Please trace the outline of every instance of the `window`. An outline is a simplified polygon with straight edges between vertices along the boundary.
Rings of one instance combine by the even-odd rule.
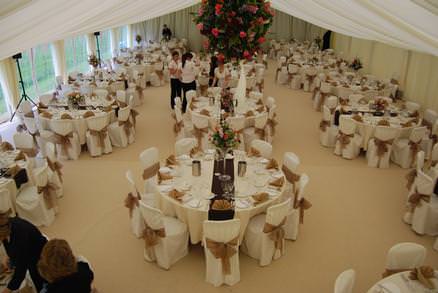
[[[2,89],[1,84],[0,85],[0,123],[3,122],[8,119],[9,115],[8,110],[5,99]]]
[[[127,26],[124,26],[120,27],[120,37],[119,48],[127,48],[128,46],[128,28]]]
[[[112,57],[111,48],[111,44],[110,31],[108,30],[101,33],[99,37],[99,43],[101,58],[102,61],[109,59]]]
[[[64,43],[67,68],[67,72],[69,73],[73,71],[88,72],[90,68],[89,69],[87,50],[86,36],[79,36],[67,39],[66,39]]]
[[[19,60],[24,85],[26,93],[31,99],[36,100],[38,96],[52,91],[55,87],[55,78],[51,51],[49,45],[40,45],[40,46],[33,48],[22,53],[22,59]],[[23,95],[21,85],[19,88],[20,95]],[[19,80],[19,74],[16,79]]]
[[[47,93],[54,90],[56,86],[55,80],[55,76],[52,57],[50,45],[42,45],[32,49],[31,52],[33,59],[33,70],[35,73],[35,81],[36,91],[39,95]]]

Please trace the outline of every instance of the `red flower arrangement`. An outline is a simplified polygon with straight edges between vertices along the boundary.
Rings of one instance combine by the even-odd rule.
[[[194,21],[201,34],[205,36],[208,40],[208,47],[203,47],[211,53],[218,52],[224,56],[225,62],[234,59],[251,59],[254,54],[266,40],[265,36],[272,23],[274,13],[269,1],[263,0],[235,0],[231,1],[215,0],[203,0]]]

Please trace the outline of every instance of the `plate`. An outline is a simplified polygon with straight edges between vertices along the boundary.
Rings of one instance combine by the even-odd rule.
[[[193,198],[187,202],[186,201],[186,205],[192,208],[199,208],[201,205],[201,201],[198,199]]]

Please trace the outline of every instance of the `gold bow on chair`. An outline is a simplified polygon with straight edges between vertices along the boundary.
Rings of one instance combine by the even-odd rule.
[[[135,197],[130,191],[124,201],[124,205],[129,209],[129,215],[131,219],[132,217],[134,207],[139,207],[139,202],[141,199],[140,193],[137,190],[137,194]]]
[[[123,127],[125,133],[127,138],[129,138],[130,134],[131,134],[131,130],[133,126],[133,123],[128,119],[124,121],[118,121],[118,125]]]
[[[183,120],[179,121],[179,122],[177,121],[176,120],[173,128],[175,135],[178,135],[184,126],[184,124]]]
[[[168,158],[166,158],[166,166],[174,166],[179,165],[178,161],[176,159],[175,155],[171,154],[173,155],[168,156]]]
[[[37,130],[33,133],[29,131],[28,132],[33,138],[33,140],[36,146],[37,144],[38,146],[37,137],[41,136],[40,135],[40,132]]]
[[[106,127],[102,128],[104,129],[99,130],[95,130],[89,129],[91,135],[96,137],[97,139],[97,146],[103,148],[105,147],[105,139],[107,138],[108,132]],[[119,124],[120,126],[120,121]],[[126,129],[125,130],[126,132]]]
[[[248,157],[261,157],[261,155],[260,151],[252,147],[250,147],[250,149],[248,153]]]
[[[354,135],[355,134],[346,134],[339,130],[339,134],[337,135],[336,140],[340,142],[341,150],[345,149],[346,145],[347,147],[350,142],[352,137],[353,139]]]
[[[327,128],[328,126],[329,128],[331,124],[330,121],[325,120],[321,120],[319,127],[319,128],[322,132],[326,132]]]
[[[164,228],[156,229],[152,229],[145,221],[145,227],[143,231],[143,238],[145,242],[145,245],[146,251],[150,258],[154,258],[154,254],[153,247],[160,243],[160,238],[165,238],[166,236],[165,230]]]
[[[275,116],[271,119],[272,118],[268,118],[267,123],[268,126],[270,126],[272,132],[272,136],[274,136],[276,131],[276,127],[278,124],[279,123],[275,120]]]
[[[29,157],[33,158],[37,156],[38,152],[38,150],[34,148],[17,148],[18,151],[19,149],[22,153],[26,154]]]
[[[318,102],[317,109],[317,111],[321,111],[322,105],[324,105],[326,97],[330,96],[329,95],[329,93],[320,92],[320,98]]]
[[[417,171],[416,169],[412,169],[408,174],[407,173],[405,177],[407,180],[407,184],[406,186],[408,190],[410,190],[414,182],[417,175]]]
[[[434,268],[427,266],[421,266],[421,267],[411,270],[409,277],[409,279],[413,280],[417,280],[428,289],[435,289],[435,285],[434,284],[430,279],[436,278],[435,277]]]
[[[416,189],[414,193],[409,196],[408,202],[410,203],[411,207],[411,212],[413,213],[417,207],[417,206],[421,206],[423,200],[425,202],[430,202],[431,198],[431,195],[423,194],[419,193],[417,189]]]
[[[299,209],[299,215],[300,223],[303,224],[304,222],[304,211],[311,208],[312,206],[312,204],[307,200],[304,197],[299,200],[297,200],[298,196],[298,192],[296,192],[295,195],[294,203],[293,205],[295,209]]]
[[[295,194],[296,188],[296,184],[300,179],[300,175],[295,173],[288,168],[287,166],[283,165],[282,168],[282,170],[284,174],[286,179],[289,183],[293,185],[293,190]]]
[[[207,134],[208,132],[208,127],[203,128],[199,128],[194,125],[193,128],[193,134],[196,139],[197,139],[198,143],[198,148],[201,149],[202,149],[202,140],[204,136],[204,134]]]
[[[62,170],[61,170],[63,166],[60,162],[56,161],[55,162],[51,161],[47,156],[47,160],[48,166],[52,171],[57,173],[59,178],[61,182],[63,182],[62,175]]]
[[[389,148],[392,144],[393,143],[393,139],[387,140],[381,140],[375,137],[374,138],[374,143],[376,147],[376,152],[378,159],[378,165],[379,165],[382,158],[389,150]]]
[[[158,162],[145,169],[144,170],[142,176],[144,180],[150,179],[151,178],[155,176],[158,172],[160,168],[160,163]]]
[[[73,134],[71,131],[71,133],[64,135],[59,134],[55,133],[54,135],[54,139],[55,143],[61,145],[62,150],[67,156],[68,152],[68,149],[72,147],[72,145],[70,139],[73,138]]]
[[[414,163],[415,162],[417,153],[420,151],[420,145],[421,139],[419,142],[409,141],[409,145],[411,153],[411,161],[410,165],[411,167]]]
[[[265,130],[264,126],[263,128],[259,128],[255,127],[254,126],[255,134],[257,134],[261,140],[264,140],[265,138]]]
[[[221,260],[222,268],[222,272],[225,276],[231,274],[230,258],[237,253],[238,245],[238,237],[237,237],[225,243],[221,242],[217,242],[210,239],[206,238],[206,246],[215,258]]]
[[[4,152],[9,151],[15,150],[14,149],[14,148],[11,143],[10,143],[6,141],[5,141],[0,144],[0,151]]]
[[[268,163],[267,163],[265,168],[268,170],[270,169],[274,169],[278,170],[279,166],[278,168],[278,162],[273,158],[271,158]]]
[[[48,182],[45,186],[38,186],[37,189],[38,193],[42,193],[43,195],[44,201],[47,208],[47,209],[51,209],[55,207],[55,204],[56,198],[53,193],[56,192],[57,187],[52,183]]]
[[[265,223],[263,230],[264,233],[268,234],[268,236],[275,244],[275,249],[278,250],[283,251],[283,242],[285,234],[283,227],[286,221],[286,216],[280,223],[280,224],[276,226],[268,223]]]

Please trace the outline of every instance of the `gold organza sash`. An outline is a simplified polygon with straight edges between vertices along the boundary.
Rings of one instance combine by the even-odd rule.
[[[435,273],[433,268],[428,266],[421,266],[423,267],[416,268],[412,270],[411,271],[409,277],[412,280],[417,280],[428,289],[435,289],[435,286],[431,279],[435,278]]]
[[[119,126],[122,126],[127,137],[129,138],[129,136],[130,136],[133,125],[129,119],[128,119],[124,121],[118,121]]]
[[[129,215],[131,219],[132,217],[133,211],[135,207],[139,207],[139,202],[141,199],[141,197],[138,191],[137,190],[137,194],[135,197],[130,191],[124,201],[125,207],[127,207],[129,210]]]
[[[277,250],[283,251],[283,242],[285,234],[283,227],[286,221],[286,216],[280,223],[280,224],[276,226],[268,223],[265,223],[263,230],[264,233],[268,234],[268,236],[273,242],[274,240],[275,248]]]
[[[106,127],[101,130],[93,130],[89,129],[91,135],[96,137],[97,139],[97,146],[103,148],[105,147],[105,139],[107,138],[108,132]]]
[[[423,200],[425,202],[430,202],[431,198],[431,195],[423,194],[419,193],[418,190],[414,190],[416,191],[412,194],[410,196],[408,200],[411,206],[411,211],[414,212],[414,210],[418,207],[416,206],[421,206]]]
[[[311,208],[312,206],[312,204],[306,199],[304,197],[299,200],[297,200],[298,194],[296,194],[294,202],[294,207],[295,209],[299,209],[299,215],[300,223],[303,224],[304,222],[304,211]]]
[[[346,134],[341,131],[339,131],[339,133],[336,138],[338,142],[339,141],[341,149],[342,150],[346,148],[349,144],[351,140],[354,136],[354,134]]]
[[[238,247],[238,237],[237,237],[225,243],[213,241],[213,240],[206,238],[206,245],[209,250],[215,258],[221,260],[223,274],[228,275],[231,273],[230,258],[236,254]]]
[[[72,145],[70,139],[73,138],[73,133],[71,133],[64,135],[58,134],[54,134],[54,137],[55,143],[61,145],[62,150],[67,156],[68,152],[68,149],[72,147]]]
[[[151,178],[155,176],[158,172],[160,168],[160,163],[158,162],[147,168],[143,171],[143,175],[142,176],[144,180],[150,179]]]
[[[43,195],[44,201],[47,208],[47,209],[51,209],[55,207],[56,197],[55,199],[54,191],[55,193],[57,188],[53,183],[49,183],[49,182],[44,186],[38,186],[37,189],[38,193],[42,193]]]
[[[322,132],[326,132],[328,126],[329,128],[331,123],[330,122],[330,121],[325,120],[321,120],[319,127],[319,128]]]
[[[51,161],[47,156],[47,160],[48,166],[52,171],[57,173],[59,178],[61,182],[63,182],[62,175],[62,169],[63,165],[60,162],[56,161],[55,162]]]
[[[253,195],[252,197],[254,201],[254,205],[257,205],[267,201],[269,198],[269,197],[268,193],[264,192],[263,192]]]
[[[152,229],[145,221],[145,228],[143,231],[143,238],[145,242],[145,246],[147,254],[148,254],[152,259],[154,254],[153,248],[157,245],[159,244],[161,238],[165,238],[166,236],[165,230],[164,228],[156,229]]]

